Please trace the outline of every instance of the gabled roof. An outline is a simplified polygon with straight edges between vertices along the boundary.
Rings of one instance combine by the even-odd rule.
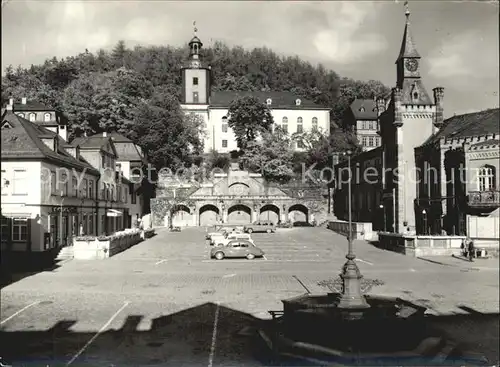
[[[228,108],[232,101],[238,98],[249,96],[255,97],[261,102],[265,104],[268,99],[271,99],[271,105],[268,106],[272,109],[314,109],[329,110],[329,108],[322,106],[304,98],[298,96],[291,92],[273,92],[251,91],[215,91],[211,93],[210,102],[210,107]],[[295,104],[297,99],[300,99],[300,105]]]
[[[482,111],[460,115],[454,116],[445,120],[443,125],[439,132],[428,139],[423,145],[427,145],[438,141],[443,138],[462,138],[476,136],[482,136],[492,134],[500,134],[500,129],[499,125],[500,121],[500,108],[490,109]]]
[[[133,142],[133,141],[122,135],[116,132],[113,132],[107,135],[111,137],[111,138],[114,143],[115,149],[117,153],[117,161],[138,161],[146,163],[145,157],[141,153],[137,146]]]
[[[18,116],[11,111],[7,111],[2,118],[2,126],[6,123],[10,124],[10,128],[2,129],[1,136],[1,159],[16,159],[20,160],[27,159],[46,159],[56,164],[65,165],[80,169],[86,169],[87,171],[98,175],[99,173],[82,157],[78,160],[65,151],[63,148],[67,143],[55,133],[42,126],[38,125]],[[57,151],[53,151],[49,147],[45,145],[41,139],[51,137],[58,140]]]
[[[109,136],[95,135],[91,135],[93,136],[78,137],[73,140],[70,144],[73,146],[78,146],[82,149],[102,150],[107,144],[110,144],[113,150],[113,153],[117,156],[116,148],[111,137]]]
[[[378,116],[376,102],[372,99],[356,99],[351,103],[350,108],[356,120],[376,120]]]

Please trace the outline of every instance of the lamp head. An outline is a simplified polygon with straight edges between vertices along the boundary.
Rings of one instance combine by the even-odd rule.
[[[383,209],[381,208],[384,208],[384,206],[385,205],[381,204],[380,203],[379,208]]]
[[[352,151],[350,150],[351,149],[347,150],[345,154],[349,156],[352,155]]]
[[[424,214],[426,214],[426,210],[424,208],[422,211],[422,214],[426,215]]]

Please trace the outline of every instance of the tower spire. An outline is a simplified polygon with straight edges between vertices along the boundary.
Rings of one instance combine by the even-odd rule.
[[[417,58],[421,58],[416,48],[415,43],[412,36],[410,28],[410,12],[409,8],[408,1],[405,1],[404,6],[405,4],[405,10],[406,22],[400,52],[398,58],[398,60],[402,58],[412,57]]]
[[[193,21],[193,33],[195,38],[197,36],[197,32],[198,30],[196,26],[196,21]]]

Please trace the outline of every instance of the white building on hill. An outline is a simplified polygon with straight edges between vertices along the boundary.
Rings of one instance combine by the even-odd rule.
[[[188,61],[182,69],[182,109],[188,113],[195,113],[203,118],[206,127],[205,148],[206,153],[212,150],[223,153],[229,152],[237,149],[237,144],[235,136],[228,124],[228,111],[230,103],[237,98],[245,96],[254,96],[270,107],[274,120],[275,125],[281,126],[290,134],[317,129],[329,135],[330,131],[330,109],[316,104],[312,101],[301,98],[290,92],[273,92],[211,91],[210,79],[211,67],[202,62],[200,53],[202,43],[196,34],[189,43],[190,49],[190,56]],[[295,150],[301,150],[301,147],[296,145]]]

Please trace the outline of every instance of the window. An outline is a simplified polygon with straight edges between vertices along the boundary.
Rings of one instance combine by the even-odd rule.
[[[128,190],[126,186],[124,189],[124,197],[125,195],[124,202],[127,203],[128,203]]]
[[[198,77],[193,77],[193,85],[198,85]]]
[[[110,196],[109,200],[112,201],[114,200],[114,187],[110,185],[110,192],[109,196]]]
[[[368,141],[367,137],[363,136],[365,137],[362,137],[362,146],[366,147],[368,145]]]
[[[198,92],[193,92],[193,103],[198,103],[199,101],[199,96]]]
[[[24,118],[25,116],[23,113],[19,113],[18,115],[19,117]]]
[[[14,218],[12,224],[12,240],[15,241],[25,241],[27,240],[28,228],[27,219],[25,218]]]
[[[88,234],[87,229],[88,229],[87,214],[85,213],[83,213],[82,217],[83,231],[83,235]]]
[[[68,194],[68,178],[66,173],[61,173],[60,176],[60,180],[58,190],[61,195],[62,193],[62,196],[67,196]]]
[[[101,159],[102,157],[102,168],[106,168],[106,158],[105,154],[102,154]]]
[[[14,171],[13,184],[13,194],[16,195],[27,195],[28,193],[28,181],[27,177],[26,170],[22,169],[15,169]]]
[[[227,123],[223,123],[221,129],[222,127],[222,132],[225,133],[227,133],[228,129],[228,125]]]
[[[1,186],[1,194],[3,195],[7,195],[8,180],[5,178],[6,172],[5,170],[1,170],[1,179],[2,177]]]
[[[297,133],[302,133],[303,131],[303,121],[302,117],[298,117],[297,120]]]
[[[288,119],[287,117],[283,117],[282,120],[282,126],[281,126],[284,132],[287,133],[288,133]]]
[[[30,113],[29,116],[29,121],[34,122],[36,119],[36,115],[34,113]]]
[[[269,105],[273,104],[272,103],[272,99],[270,98],[269,98],[266,100],[266,104]]]
[[[117,186],[117,201],[121,202],[122,201],[121,190],[121,186]]]
[[[93,199],[93,188],[94,182],[93,180],[89,180],[88,183],[88,198]]]
[[[87,179],[83,179],[83,180],[82,197],[86,198],[87,197],[88,189],[88,183]]]
[[[301,149],[304,149],[305,147],[305,145],[302,140],[299,140],[297,143],[297,147]]]
[[[413,94],[413,98],[416,99],[418,99],[419,96],[417,92],[414,92]]]
[[[74,176],[72,179],[72,196],[74,197],[78,197],[78,183],[76,178]]]
[[[133,189],[131,192],[131,204],[136,204],[137,198],[136,192]]]
[[[119,172],[121,171],[121,163],[116,163],[115,168],[116,171]]]
[[[365,108],[364,107],[360,107],[359,110],[361,112],[365,112]]]
[[[50,113],[45,113],[44,116],[44,120],[45,122],[49,122],[51,119],[51,117]]]
[[[312,120],[312,131],[317,131],[318,129],[318,121],[317,117],[313,117]]]
[[[495,168],[491,166],[485,165],[479,169],[478,176],[478,187],[479,191],[486,191],[494,189],[496,187],[495,176]]]
[[[368,146],[371,147],[375,146],[374,143],[374,137],[370,136],[368,139]]]
[[[1,242],[5,242],[9,240],[10,238],[9,234],[10,234],[9,226],[10,224],[10,219],[5,217],[2,217],[1,220],[1,225],[0,229],[1,235]]]
[[[300,106],[301,104],[301,100],[300,99],[296,99],[295,104],[296,102],[296,106]]]
[[[222,146],[223,148],[227,148],[228,144],[228,141],[226,140],[222,140]]]
[[[51,172],[51,177],[50,186],[51,194],[54,195],[55,195],[57,190],[56,189],[56,176],[55,172]]]

